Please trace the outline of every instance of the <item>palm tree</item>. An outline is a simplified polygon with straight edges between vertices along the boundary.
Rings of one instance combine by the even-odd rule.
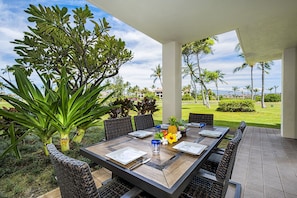
[[[270,94],[274,88],[273,87],[269,87],[271,88],[266,89],[270,91]]]
[[[280,86],[274,85],[275,93],[276,95],[277,92],[277,88]]]
[[[155,69],[151,69],[153,70],[153,75],[152,73],[150,77],[154,77],[154,79],[153,83],[155,83],[157,79],[158,81],[159,79],[161,86],[162,87],[163,87],[162,84],[162,67],[159,65],[161,64],[157,65]]]
[[[233,73],[235,73],[244,69],[248,67],[250,67],[251,71],[250,70],[251,78],[251,90],[250,88],[251,92],[251,97],[252,101],[254,97],[253,88],[253,71],[254,65],[250,65],[246,63],[243,63],[241,66],[237,67],[233,70]],[[244,54],[240,55],[240,56],[244,56],[242,55]]]
[[[257,88],[256,88],[252,91],[254,91],[256,96],[257,92],[259,92],[259,89]]]
[[[241,66],[237,67],[233,70],[233,73],[235,73],[244,69],[248,67],[250,67],[251,71],[250,73],[251,73],[251,97],[252,101],[254,97],[253,80],[253,66],[255,65],[251,65],[247,63],[243,63]],[[235,51],[239,52],[241,49],[240,44],[238,43],[235,48]],[[238,55],[240,56],[238,57],[240,57],[244,58],[244,54],[242,53]]]
[[[223,80],[225,74],[220,71],[222,70],[217,70],[213,72],[212,72],[205,70],[204,69],[204,74],[207,80],[205,81],[209,82],[213,81],[214,82],[216,87],[217,101],[219,101],[218,85],[218,82],[225,83],[227,84],[226,81]]]
[[[245,88],[247,90],[250,92],[251,92],[252,95],[252,90],[250,85],[246,85]]]
[[[261,107],[263,108],[267,107],[265,106],[264,97],[264,76],[266,72],[266,74],[270,73],[267,71],[271,69],[271,65],[274,63],[270,61],[271,62],[259,62],[259,69],[261,69],[262,77],[262,83],[261,98]]]
[[[233,86],[232,88],[234,95],[235,99],[236,97],[236,93],[239,89],[239,87],[237,86]]]
[[[193,67],[193,65],[191,64],[189,64],[185,67],[183,67],[183,72],[182,70],[183,75],[183,79],[184,78],[189,75],[190,77],[191,88],[192,87],[193,87],[194,97],[195,103],[197,103],[197,87],[195,82],[196,76],[195,74],[198,69],[198,68]]]
[[[212,47],[217,39],[217,37],[209,37],[204,39],[197,41],[196,41],[183,45],[182,50],[182,54],[185,62],[189,68],[190,69],[184,69],[184,71],[183,71],[185,75],[190,75],[192,87],[194,88],[195,94],[195,99],[196,97],[197,92],[196,94],[197,89],[196,86],[192,86],[196,83],[200,83],[201,87],[201,92],[203,100],[203,104],[209,108],[210,107],[208,99],[208,92],[204,82],[204,79],[202,77],[202,73],[200,65],[200,60],[204,54],[213,54]],[[191,58],[193,55],[196,59],[196,63],[192,63]]]

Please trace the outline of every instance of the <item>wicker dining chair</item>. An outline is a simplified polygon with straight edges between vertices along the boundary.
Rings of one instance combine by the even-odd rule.
[[[246,122],[245,121],[241,121],[240,126],[239,124],[238,130],[239,128],[242,132],[243,133],[246,127]]]
[[[130,132],[133,132],[133,128],[131,118],[130,116],[126,117],[120,118],[115,118],[104,120],[105,135],[105,139],[108,140],[124,135],[126,135]]]
[[[212,172],[215,173],[219,165],[219,164],[223,157],[223,155],[226,149],[221,149],[218,151],[214,151],[204,163],[203,162],[202,168],[204,169]],[[242,138],[242,133],[240,129],[237,129],[234,136],[230,141],[236,144],[236,146],[237,148]]]
[[[225,197],[228,187],[233,167],[235,160],[237,149],[238,144],[237,143],[241,137],[240,134],[233,139],[234,140],[229,142],[222,158],[214,174],[201,168],[197,175],[195,175],[191,182],[186,188],[183,192],[180,197],[183,198],[188,197],[186,198],[202,197],[220,198]]]
[[[133,193],[136,193],[135,196],[139,194],[142,191],[136,192],[133,185],[126,181],[117,177],[115,177],[108,182],[97,189],[91,173],[89,165],[85,162],[80,161],[69,157],[59,152],[53,144],[48,144],[47,148],[50,154],[50,158],[54,168],[60,190],[61,196],[64,198],[97,198],[120,197],[124,195],[129,194],[133,191]]]
[[[201,123],[206,123],[206,125],[208,125],[212,126],[214,121],[214,115],[212,114],[204,114],[190,113],[189,116],[189,121],[188,121],[189,123],[194,122],[199,123],[203,122]]]
[[[153,114],[143,114],[145,115],[140,115],[134,116],[135,129],[137,130],[141,130],[154,127],[154,121],[152,115]]]

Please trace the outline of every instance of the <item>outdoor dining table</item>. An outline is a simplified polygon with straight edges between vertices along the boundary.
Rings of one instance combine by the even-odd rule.
[[[160,154],[158,155],[152,155],[151,141],[154,137],[153,135],[143,138],[137,138],[127,135],[122,136],[111,140],[105,141],[80,149],[81,154],[99,165],[108,169],[114,174],[128,181],[137,187],[156,197],[178,197],[190,182],[201,166],[211,153],[214,148],[217,147],[223,138],[229,131],[229,127],[207,126],[202,128],[194,127],[189,127],[187,130],[186,135],[173,144],[161,145]],[[106,156],[110,153],[126,147],[130,147],[142,151],[146,153],[145,158],[152,158],[149,162],[141,165],[136,168],[131,170],[130,167],[137,163],[134,161],[125,165],[113,160]],[[183,141],[188,142],[194,142],[208,146],[200,155],[195,155],[172,148]],[[220,136],[216,138],[202,136],[198,134],[203,130],[218,131],[222,132]],[[152,128],[146,130],[151,131],[156,130]]]

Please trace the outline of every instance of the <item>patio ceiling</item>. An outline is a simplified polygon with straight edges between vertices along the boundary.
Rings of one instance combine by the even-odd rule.
[[[163,44],[173,41],[183,44],[233,30],[237,31],[238,38],[248,63],[252,64],[256,62],[281,59],[282,55],[284,49],[297,46],[297,0],[264,0],[260,1],[248,0],[226,0],[222,1],[212,0],[139,0],[87,0],[91,3],[122,21]]]

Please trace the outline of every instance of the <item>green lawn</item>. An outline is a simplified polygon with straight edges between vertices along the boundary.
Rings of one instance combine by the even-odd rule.
[[[195,113],[210,113],[214,114],[214,124],[219,126],[229,126],[232,130],[238,127],[240,121],[245,120],[248,125],[253,126],[257,126],[271,128],[280,128],[281,116],[281,103],[265,103],[267,108],[261,108],[260,102],[255,103],[256,111],[254,112],[220,112],[216,111],[217,106],[217,102],[213,101],[211,103],[211,108],[207,108],[200,102],[196,103],[192,102],[182,102],[182,120],[188,120],[188,116],[190,112]],[[154,118],[157,122],[162,120],[162,109],[154,114]],[[161,108],[161,104],[157,104],[160,106]]]
[[[29,135],[19,146],[23,159],[15,159],[12,153],[8,155],[0,162],[0,197],[14,198],[19,197],[37,197],[57,187],[57,184],[55,180],[52,166],[48,157],[43,155],[41,142],[33,135]],[[215,125],[228,126],[234,131],[242,120],[246,121],[248,126],[258,126],[274,128],[280,128],[280,103],[266,103],[267,108],[263,109],[260,107],[260,103],[256,103],[256,112],[248,113],[239,113],[219,112],[215,111],[217,104],[216,102],[212,102],[209,109],[203,106],[200,102],[196,104],[192,102],[183,102],[182,109],[182,119],[187,120],[190,112],[199,113],[213,113],[214,115]],[[71,150],[65,154],[75,158],[86,161],[90,163],[90,161],[79,155],[79,148],[82,147],[99,142],[104,136],[104,131],[102,123],[99,127],[94,127],[88,130],[81,144],[70,143]],[[0,151],[4,149],[9,144],[7,139],[0,136]],[[155,123],[161,123],[162,119],[162,109],[154,114]],[[59,145],[57,137],[53,137],[53,142],[57,145]],[[4,106],[8,107],[7,103],[0,103],[0,107]],[[133,116],[137,114],[136,113],[131,111],[129,115]],[[158,104],[160,109],[162,108],[160,101]],[[103,119],[105,119],[109,116],[104,116]]]

